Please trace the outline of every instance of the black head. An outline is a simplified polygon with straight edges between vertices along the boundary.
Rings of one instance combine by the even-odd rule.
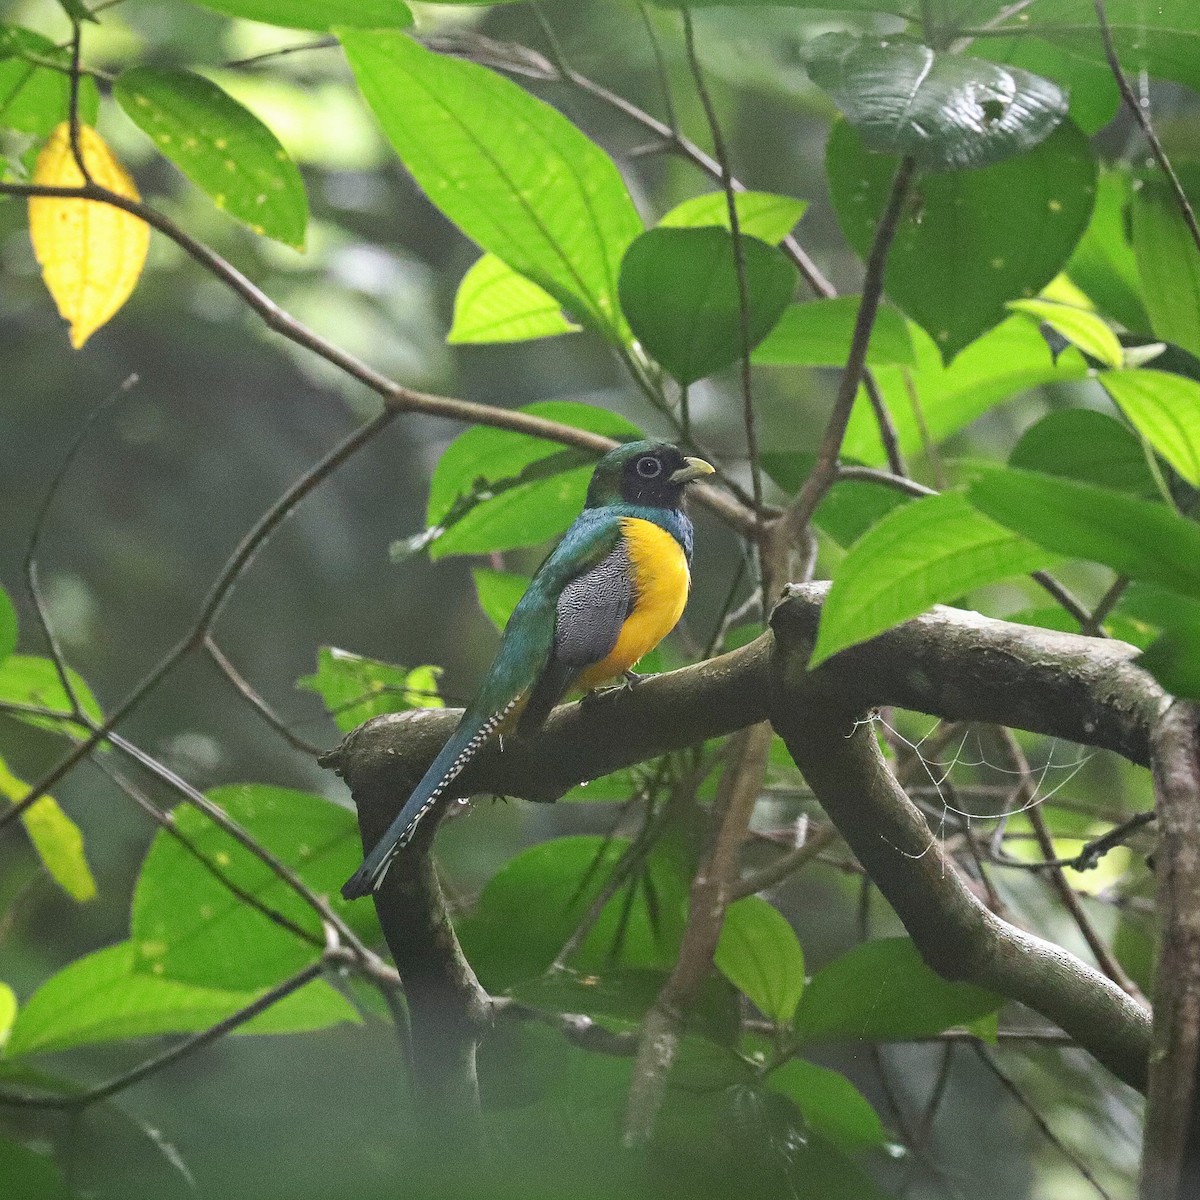
[[[702,459],[687,457],[674,445],[658,441],[639,441],[624,444],[607,453],[596,466],[587,495],[587,507],[593,508],[616,503],[672,508],[680,508],[685,488],[689,482],[714,473],[714,468]]]

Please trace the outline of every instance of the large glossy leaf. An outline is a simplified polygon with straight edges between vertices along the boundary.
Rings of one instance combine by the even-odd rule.
[[[1050,412],[1024,432],[1009,457],[1009,466],[1086,482],[1143,496],[1157,495],[1157,486],[1148,466],[1142,445],[1130,429],[1119,420],[1091,409],[1064,409]]]
[[[627,839],[578,836],[552,839],[525,851],[506,863],[486,885],[472,914],[457,926],[467,957],[489,990],[501,990],[541,975],[576,928],[629,843]],[[626,884],[609,903],[569,965],[585,972],[602,971],[615,966],[669,968],[676,954],[684,920],[686,884],[676,864],[662,851],[651,854],[646,877],[634,881],[632,901]],[[621,917],[628,903],[628,920]]]
[[[42,35],[23,28],[0,26],[0,126],[44,138],[69,117],[69,78],[66,72],[43,64],[47,62],[69,66],[70,54]],[[85,75],[80,81],[79,116],[85,124],[94,125],[98,115],[99,98],[95,79]]]
[[[864,640],[922,612],[935,603],[951,601],[979,587],[1050,565],[1057,557],[982,515],[959,493],[948,493],[914,501],[887,514],[855,543],[835,571],[833,583],[824,606],[811,663],[813,667],[841,649]]]
[[[316,673],[297,679],[297,687],[319,693],[340,731],[347,732],[370,718],[384,713],[405,711],[414,708],[443,707],[443,702],[438,694],[439,667],[426,665],[411,669],[355,654],[335,647],[319,647]]]
[[[812,978],[797,1011],[795,1026],[801,1042],[837,1040],[892,1040],[931,1036],[951,1027],[966,1025],[1000,1008],[1004,998],[969,984],[947,982],[924,964],[910,938],[893,938],[862,943],[831,962]]]
[[[743,325],[733,239],[726,229],[708,227],[691,229],[656,228],[640,236],[629,248],[621,264],[619,286],[621,304],[632,331],[645,350],[684,386],[733,364],[743,354]],[[797,277],[796,268],[779,249],[745,235],[740,241],[747,299],[745,334],[750,350],[762,341],[779,319],[791,299]]]
[[[803,951],[792,927],[776,908],[760,897],[748,896],[729,906],[714,957],[715,966],[765,1015],[779,1024],[792,1021],[805,984]]]
[[[432,558],[463,553],[482,553],[539,544],[564,531],[580,511],[595,462],[594,457],[559,444],[523,434],[478,425],[457,437],[443,452],[431,480],[427,514],[429,529],[440,531],[429,547]],[[549,401],[526,406],[522,411],[625,441],[640,436],[640,430],[618,414],[580,403]]]
[[[1102,563],[1122,574],[1200,599],[1200,526],[1160,505],[1097,486],[1014,469],[995,469],[981,472],[968,488],[970,503],[994,520],[1055,553]]]
[[[922,45],[895,40],[880,42],[831,32],[806,45],[804,55],[811,79],[826,91],[872,151],[911,157],[924,169],[935,171],[985,167],[1029,150],[1045,140],[1067,114],[1067,97],[1057,84],[1024,70],[958,54],[940,53]]]
[[[558,301],[539,286],[518,273],[494,254],[484,254],[468,271],[460,283],[455,298],[453,322],[446,341],[453,344],[498,343],[530,340],[577,331],[582,328],[566,318]]]
[[[412,14],[402,0],[197,0],[206,7],[230,16],[291,28],[325,31],[340,26],[368,29],[394,29],[412,25]]]
[[[748,191],[735,194],[735,201],[740,233],[776,245],[788,235],[807,209],[807,201],[770,193]],[[693,228],[715,226],[730,229],[728,202],[724,191],[703,194],[682,202],[662,217],[658,224],[658,228]]]
[[[1200,487],[1200,383],[1175,374],[1146,369],[1103,372],[1099,377],[1101,383],[1143,438],[1189,483]]]
[[[1042,144],[1024,154],[981,170],[943,173],[919,179],[901,217],[884,282],[888,296],[929,333],[947,360],[1004,318],[1006,301],[1035,295],[1062,270],[1086,227],[1094,199],[1096,168],[1091,146],[1077,127],[1065,120]],[[888,197],[897,159],[868,152],[860,136],[847,122],[837,123],[826,147],[832,199],[844,234],[860,255],[867,255]]]
[[[84,726],[71,718],[71,705],[54,664],[49,658],[12,654],[0,664],[0,700],[29,705],[61,712],[63,718],[14,715],[25,723],[52,731],[87,735]],[[86,682],[75,672],[68,668],[68,679],[84,713],[95,721],[103,721],[102,711]]]
[[[837,1072],[799,1058],[792,1058],[769,1074],[768,1083],[771,1088],[789,1097],[801,1112],[808,1127],[847,1152],[885,1144],[887,1135],[877,1113],[868,1101],[846,1077]]]
[[[303,246],[308,216],[307,196],[299,171],[269,128],[209,79],[188,71],[137,66],[120,74],[114,85],[114,95],[128,116],[151,138],[157,149],[212,198],[217,206],[261,233],[298,248]]]
[[[1089,370],[1083,357],[1071,348],[1054,359],[1041,333],[1026,319],[1013,316],[969,346],[946,367],[934,341],[920,327],[910,327],[917,366],[907,379],[902,369],[883,365],[874,372],[894,420],[901,448],[907,454],[920,453],[923,443],[921,427],[913,408],[914,392],[928,433],[934,445],[955,434],[1001,402],[1040,385],[1071,382],[1085,378]],[[868,398],[861,390],[855,404],[843,446],[843,455],[875,466],[887,462]]]
[[[0,664],[16,649],[18,635],[18,623],[16,611],[6,591],[0,587]]]
[[[82,832],[76,824],[62,809],[53,797],[43,795],[21,814],[20,819],[35,850],[52,878],[76,901],[88,901],[96,895],[96,884],[86,857]],[[20,802],[29,792],[29,785],[15,776],[0,758],[0,795],[15,803]]]
[[[252,1002],[267,989],[235,991],[198,986],[138,971],[135,945],[125,941],[80,958],[49,979],[24,1003],[12,1031],[6,1054],[12,1058],[128,1039],[199,1031],[219,1022]],[[317,978],[238,1028],[239,1033],[284,1033],[308,1031],[360,1019],[354,1007],[326,982]]]
[[[400,157],[428,197],[473,240],[546,290],[574,315],[619,343],[629,336],[617,300],[617,270],[626,248],[644,228],[622,179],[610,158],[561,114],[505,78],[479,65],[435,54],[401,33],[345,30],[340,36],[360,88]]]
[[[1141,289],[1155,336],[1200,356],[1200,253],[1180,212],[1174,194],[1164,180],[1150,178],[1132,193],[1131,206],[1132,241],[1141,280]],[[1196,183],[1196,172],[1187,172],[1188,182]],[[1195,196],[1200,188],[1189,188]]]
[[[240,990],[272,985],[320,956],[321,917],[265,864],[193,807],[181,807],[173,813],[178,827],[222,876],[320,941],[316,946],[277,924],[234,892],[165,831],[156,835],[138,877],[132,908],[131,935],[138,971],[191,984]],[[266,785],[248,784],[214,788],[209,797],[278,858],[297,871],[314,891],[329,896],[331,904],[364,934],[373,935],[378,929],[369,906],[345,904],[337,893],[340,886],[361,861],[361,844],[354,814],[316,795]]]
[[[752,362],[762,365],[844,366],[848,355],[859,306],[859,296],[842,296],[789,305],[775,326],[752,353]],[[892,364],[912,365],[915,361],[912,341],[904,317],[895,309],[883,304],[878,310],[869,341],[866,361],[869,366]]]

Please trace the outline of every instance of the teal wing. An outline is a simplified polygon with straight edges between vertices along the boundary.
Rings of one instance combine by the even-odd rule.
[[[376,890],[396,853],[410,840],[417,825],[493,733],[523,701],[544,716],[588,662],[599,661],[615,642],[621,621],[611,629],[611,643],[595,657],[572,667],[571,663],[609,634],[588,631],[588,627],[611,626],[617,609],[613,603],[592,606],[590,617],[584,599],[588,590],[583,581],[599,566],[604,580],[615,579],[612,567],[602,565],[624,550],[619,520],[601,510],[585,510],[539,569],[506,626],[498,653],[478,694],[465,711],[458,726],[385,833],[341,891],[348,900],[366,895]],[[568,660],[556,657],[557,626],[576,631],[566,639]],[[560,623],[560,606],[566,596],[567,620]],[[531,727],[523,715],[521,729]]]

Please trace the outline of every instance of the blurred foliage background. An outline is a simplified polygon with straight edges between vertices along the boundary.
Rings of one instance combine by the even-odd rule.
[[[15,598],[34,511],[84,418],[133,372],[140,382],[98,421],[56,499],[39,560],[55,623],[70,659],[109,705],[120,699],[188,624],[215,572],[245,528],[291,481],[378,404],[367,391],[278,337],[164,238],[154,237],[147,273],[123,313],[76,355],[38,276],[20,203],[0,202],[0,578]],[[314,39],[166,0],[127,0],[86,31],[87,61],[113,70],[132,60],[204,68],[269,124],[303,168],[313,214],[304,254],[252,236],[184,182],[107,98],[100,126],[148,198],[322,334],[410,386],[507,406],[570,397],[622,412],[653,433],[664,432],[598,339],[585,334],[508,347],[446,346],[456,285],[478,252],[424,200],[385,145],[336,48],[312,49],[238,66],[234,62]],[[194,1180],[203,1196],[401,1195],[412,1155],[393,1030],[384,1020],[294,1038],[226,1041],[88,1115],[68,1136],[116,1195],[173,1195]],[[303,736],[325,746],[339,737],[316,696],[295,687],[325,644],[408,665],[442,663],[447,700],[469,696],[498,641],[477,605],[466,558],[389,560],[389,544],[421,530],[430,471],[457,427],[407,415],[306,501],[255,562],[217,627],[222,648]],[[886,1084],[869,1047],[837,1046],[821,1053],[862,1088],[893,1128],[895,1104],[915,1122],[935,1089],[945,1093],[923,1153],[878,1166],[912,1196],[977,1195],[1065,1200],[1097,1194],[1065,1151],[1085,1161],[1114,1196],[1126,1192],[1137,1161],[1140,1100],[1078,1052],[1026,1045],[996,1051],[1009,1087],[967,1049],[917,1044],[885,1048]],[[741,180],[810,201],[801,241],[838,287],[856,291],[862,269],[837,230],[821,167],[831,108],[800,68],[797,47],[834,25],[819,14],[781,8],[697,12],[697,38]],[[17,836],[0,839],[0,972],[22,997],[70,959],[126,936],[128,894],[153,830],[97,770],[74,772],[57,793],[84,830],[100,897],[78,907],[55,889]],[[129,734],[200,787],[250,779],[320,791],[345,804],[344,788],[256,720],[207,662],[190,661],[129,721]],[[446,827],[438,848],[453,894],[465,903],[518,848],[563,833],[608,831],[616,804],[483,804]],[[653,54],[634,4],[561,0],[541,6],[571,64],[652,112],[664,112]],[[773,897],[798,931],[811,973],[861,935],[900,932],[880,901],[865,904],[859,879],[836,854],[788,881]],[[645,151],[644,132],[577,89],[531,84],[617,157],[644,212],[655,215],[711,185],[683,162]],[[1125,814],[1148,804],[1148,776],[1101,752],[1089,756],[1026,738],[1026,750],[1086,837],[1098,813]],[[1141,983],[1148,978],[1150,876],[1138,852],[1120,850],[1087,878],[1089,911]],[[813,450],[837,379],[832,370],[759,370],[755,382],[764,448]],[[709,640],[739,552],[730,534],[700,514],[693,599],[672,655]],[[955,439],[950,455],[997,454],[1049,407],[1089,401],[1086,383],[1005,404]],[[545,34],[528,5],[493,10],[413,5],[425,30],[464,25],[546,50]],[[693,419],[727,464],[744,455],[733,372],[693,388]],[[1157,124],[1174,154],[1200,156],[1200,100],[1181,89],[1154,87]],[[994,750],[968,738],[941,751],[962,794],[1008,786]],[[1079,937],[1033,877],[1003,875],[1012,909],[1074,949]],[[681,62],[677,22],[656,12],[682,126],[705,143],[703,117]],[[57,753],[49,736],[6,726],[12,768],[35,778]],[[15,0],[1,15],[61,41],[68,26],[53,0]],[[786,779],[760,808],[759,825],[783,832],[812,804]],[[76,1054],[73,1068],[102,1078],[130,1061],[128,1046]],[[1121,116],[1099,138],[1105,155],[1120,159],[1139,144]],[[1016,584],[989,596],[990,611],[1017,611],[1037,600]],[[897,726],[915,742],[933,722],[897,715]],[[1104,581],[1080,567],[1071,582],[1093,595]],[[518,553],[495,565],[530,570],[538,555]],[[1042,1114],[1062,1145],[1047,1137],[1029,1107]],[[933,785],[924,791],[936,820],[941,805]]]

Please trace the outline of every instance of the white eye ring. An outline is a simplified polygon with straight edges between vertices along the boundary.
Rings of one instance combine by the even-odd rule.
[[[661,475],[663,468],[661,463],[657,458],[647,455],[637,460],[635,468],[639,476],[645,479],[654,479]]]

